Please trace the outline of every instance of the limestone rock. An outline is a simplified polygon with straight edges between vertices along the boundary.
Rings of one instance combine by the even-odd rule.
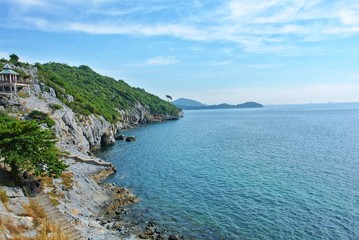
[[[114,135],[112,131],[112,130],[109,129],[102,135],[101,140],[101,145],[104,146],[111,146],[115,144],[115,140]]]

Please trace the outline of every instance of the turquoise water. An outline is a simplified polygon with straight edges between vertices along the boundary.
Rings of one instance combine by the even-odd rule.
[[[178,232],[192,239],[359,239],[359,104],[327,104],[321,105],[276,106],[259,109],[203,110],[185,112],[185,117],[177,121],[149,125],[127,131],[126,135],[135,135],[138,141],[131,143],[117,142],[115,146],[101,153],[101,157],[114,163],[118,171],[109,181],[128,187],[143,200],[135,208],[142,211],[144,218],[155,220],[161,227],[173,232]]]

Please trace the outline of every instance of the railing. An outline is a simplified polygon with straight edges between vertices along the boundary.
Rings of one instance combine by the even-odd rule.
[[[19,80],[15,82],[16,81],[11,81],[5,80],[7,81],[0,81],[0,84],[4,83],[7,84],[17,84],[15,83],[22,84],[30,84],[30,81],[28,80]]]

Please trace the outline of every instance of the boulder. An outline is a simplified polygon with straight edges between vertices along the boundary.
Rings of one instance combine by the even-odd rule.
[[[147,239],[150,237],[146,235],[147,234],[142,233],[141,234],[140,233],[138,237],[141,239]]]
[[[168,240],[180,240],[180,238],[179,237],[174,235],[170,235],[168,238]]]
[[[115,140],[121,140],[122,141],[126,139],[126,136],[122,135],[117,135],[116,137],[115,135]]]
[[[111,146],[115,144],[115,139],[111,130],[108,130],[102,135],[101,140],[101,145],[104,146]]]
[[[136,141],[136,137],[134,136],[128,136],[130,137],[126,137],[125,141],[126,139],[126,142],[131,142]]]

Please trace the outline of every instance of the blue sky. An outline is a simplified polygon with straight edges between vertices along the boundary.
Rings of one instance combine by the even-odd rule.
[[[359,2],[355,0],[215,0],[70,0],[0,0],[0,45],[0,57],[7,58],[9,54],[16,53],[22,61],[43,63],[50,61],[61,62],[76,66],[84,64],[105,75],[124,80],[133,86],[140,87],[163,98],[167,93],[175,98],[183,97],[192,98],[208,104],[227,102],[232,104],[248,101],[256,101],[266,104],[332,102],[359,102]]]

